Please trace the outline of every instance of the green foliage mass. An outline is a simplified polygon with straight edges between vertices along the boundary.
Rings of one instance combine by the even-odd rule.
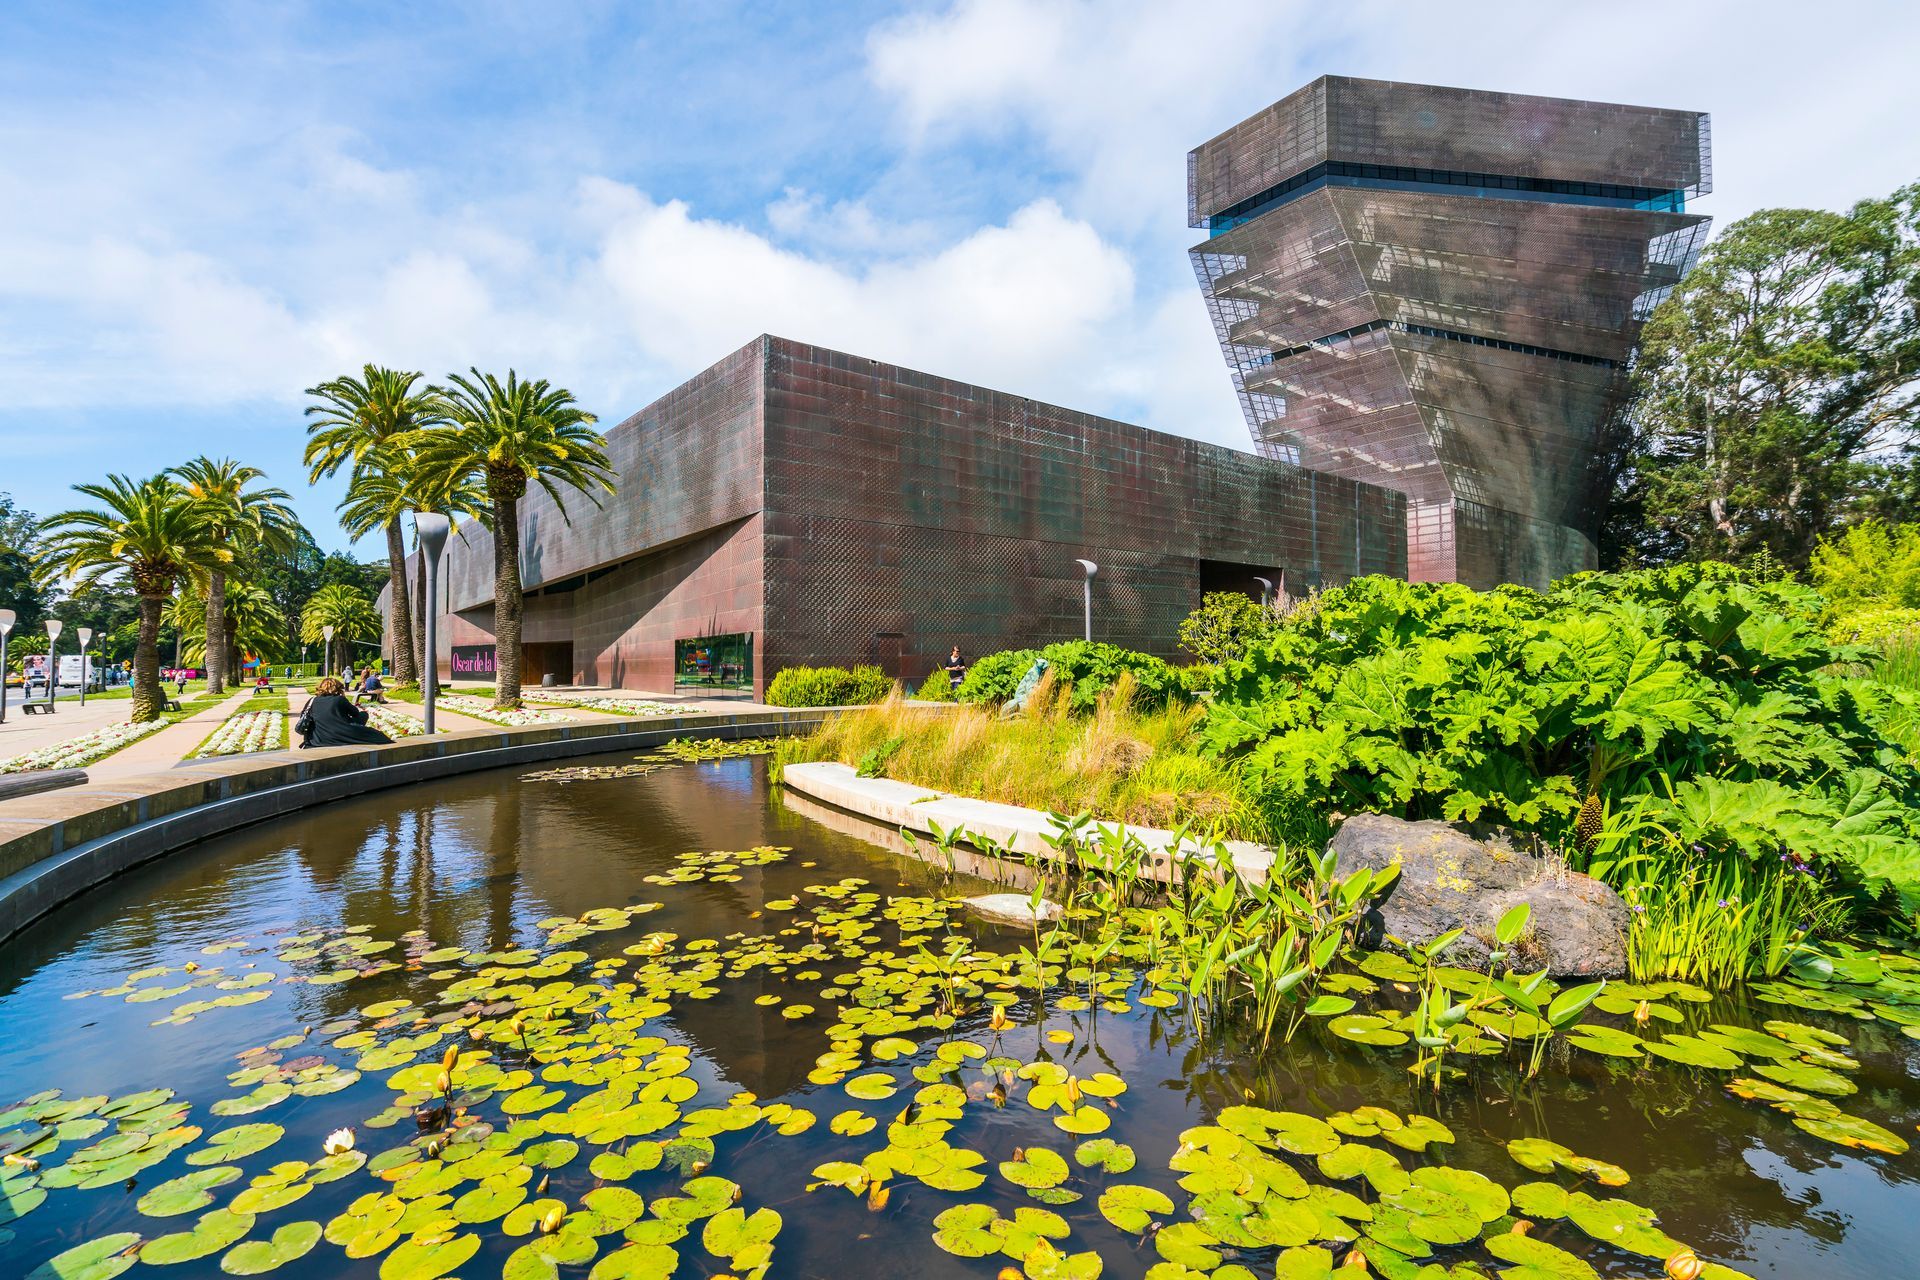
[[[1187,699],[1188,684],[1180,672],[1159,658],[1111,644],[1070,641],[1047,646],[1041,650],[1009,650],[985,656],[971,666],[958,692],[959,701],[978,704],[1003,702],[1011,697],[1035,658],[1045,657],[1055,682],[1071,689],[1070,706],[1076,712],[1090,712],[1124,672],[1133,675],[1132,703],[1145,709]]]
[[[1182,647],[1202,662],[1216,664],[1242,656],[1255,644],[1270,634],[1277,623],[1276,614],[1241,592],[1228,591],[1205,593],[1199,607],[1181,623],[1178,635]]]
[[[1817,867],[1862,896],[1896,896],[1903,915],[1920,910],[1920,778],[1883,730],[1892,695],[1853,671],[1860,652],[1828,643],[1817,628],[1823,603],[1817,593],[1787,581],[1760,581],[1723,565],[1696,564],[1613,575],[1577,575],[1545,594],[1509,587],[1482,593],[1457,585],[1364,578],[1336,592],[1227,669],[1204,730],[1210,748],[1235,756],[1272,791],[1316,808],[1378,811],[1410,818],[1501,821],[1560,845],[1576,863],[1616,880],[1646,860],[1723,853],[1759,863]],[[1589,823],[1575,823],[1586,797]]]
[[[775,676],[768,689],[767,700],[771,705],[787,707],[816,707],[869,704],[880,701],[891,692],[894,683],[877,666],[863,665],[852,668],[795,666],[783,669]]]

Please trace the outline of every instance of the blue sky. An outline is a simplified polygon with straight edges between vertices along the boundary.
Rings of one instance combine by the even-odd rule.
[[[811,340],[1225,444],[1247,439],[1185,257],[1184,152],[1322,72],[1365,75],[1712,111],[1716,192],[1698,207],[1722,224],[1766,204],[1838,206],[1920,179],[1920,7],[1862,0],[1827,3],[1265,3],[1213,9],[1144,0],[969,0],[916,4],[838,3],[95,4],[12,0],[0,8],[0,488],[43,514],[67,504],[67,486],[110,470],[147,474],[200,452],[253,461],[288,489],[324,546],[344,545],[331,514],[339,483],[305,487],[301,388],[370,360],[429,372],[511,366],[570,386],[609,425],[764,330]]]

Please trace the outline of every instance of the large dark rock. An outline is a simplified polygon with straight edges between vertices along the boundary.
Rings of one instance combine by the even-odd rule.
[[[1381,815],[1363,814],[1347,818],[1328,846],[1338,853],[1337,874],[1400,863],[1401,873],[1392,890],[1369,913],[1361,942],[1375,946],[1386,936],[1422,946],[1455,927],[1466,931],[1444,956],[1448,963],[1484,968],[1494,944],[1494,924],[1512,907],[1523,900],[1532,906],[1528,929],[1512,949],[1511,963],[1520,970],[1547,968],[1557,976],[1608,976],[1625,972],[1629,916],[1613,889],[1554,860],[1532,854],[1506,831],[1433,821],[1412,822]]]

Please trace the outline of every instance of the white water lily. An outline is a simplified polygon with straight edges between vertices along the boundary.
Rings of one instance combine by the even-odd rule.
[[[330,1156],[344,1153],[353,1150],[355,1143],[355,1131],[351,1128],[342,1128],[329,1133],[323,1143],[324,1153]]]

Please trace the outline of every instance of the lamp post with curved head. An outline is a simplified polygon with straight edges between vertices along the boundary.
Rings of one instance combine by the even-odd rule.
[[[45,624],[49,637],[49,649],[47,669],[47,697],[49,714],[57,711],[56,699],[57,695],[57,642],[64,626],[63,620],[48,617]]]
[[[16,612],[11,609],[0,609],[0,723],[4,723],[6,716],[7,694],[6,680],[7,662],[6,654],[8,638],[17,618]]]
[[[1083,596],[1084,637],[1087,642],[1091,643],[1091,580],[1098,570],[1098,565],[1092,561],[1084,558],[1075,560],[1084,569]]]
[[[83,626],[76,630],[80,643],[81,668],[80,705],[84,707],[89,676],[86,653],[94,633],[91,628]]]
[[[423,657],[422,690],[425,734],[432,735],[435,731],[435,706],[438,677],[437,654],[437,580],[438,566],[452,523],[447,515],[429,512],[414,512],[416,539],[425,563],[425,599],[423,603]],[[395,637],[396,646],[407,642],[407,637]]]
[[[322,628],[323,634],[323,654],[320,675],[323,678],[332,674],[331,663],[331,644],[335,631],[335,625],[326,623]]]
[[[1274,583],[1268,578],[1256,575],[1253,580],[1261,584],[1262,589],[1259,602],[1262,608],[1266,607],[1273,591]]]

